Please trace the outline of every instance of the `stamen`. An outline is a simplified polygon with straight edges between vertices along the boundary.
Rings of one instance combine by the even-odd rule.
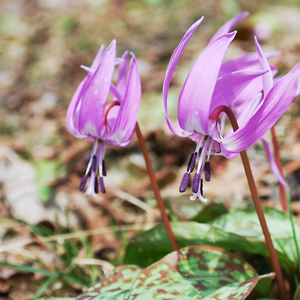
[[[88,177],[86,174],[84,175],[83,175],[79,188],[80,191],[84,191],[84,189],[85,189]]]
[[[106,161],[102,160],[102,175],[105,176],[107,175],[106,170],[105,162]]]
[[[98,181],[97,176],[95,176],[94,189],[95,193],[98,194],[99,192]]]
[[[106,189],[105,189],[103,177],[99,177],[99,183],[100,189],[102,193],[106,193]]]
[[[185,192],[188,186],[190,179],[190,173],[185,173],[183,176],[181,183],[180,182],[179,192],[183,193],[184,192]]]
[[[195,151],[190,157],[187,168],[187,172],[191,173],[192,172],[193,172],[195,165],[197,157],[197,153]]]
[[[95,154],[92,159],[92,169],[95,173],[96,172],[97,166],[97,158]]]
[[[207,161],[204,166],[205,174],[205,179],[206,181],[210,181],[211,176],[211,172],[210,163],[211,162]]]
[[[197,173],[194,176],[192,185],[192,189],[193,193],[197,193],[199,189],[199,185],[201,177],[201,175]]]
[[[203,179],[201,179],[200,184],[200,195],[203,196]]]

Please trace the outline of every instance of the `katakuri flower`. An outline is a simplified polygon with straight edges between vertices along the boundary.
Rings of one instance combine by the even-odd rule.
[[[110,145],[121,147],[127,146],[132,140],[134,134],[141,98],[141,83],[138,71],[136,58],[132,52],[130,53],[131,57],[130,65],[128,68],[128,59],[129,53],[125,52],[121,58],[116,58],[116,42],[114,39],[108,48],[104,52],[104,45],[101,46],[97,55],[90,68],[83,66],[81,67],[88,73],[78,87],[72,99],[67,112],[66,122],[69,132],[76,137],[88,140],[93,142],[93,146],[90,158],[79,188],[82,192],[84,190],[88,179],[88,175],[91,170],[90,182],[86,191],[86,195],[95,195],[99,189],[105,194],[105,188],[103,178],[106,174],[105,161],[104,163],[105,146]],[[116,85],[112,84],[112,79],[116,65],[118,65],[118,79]],[[112,101],[108,103],[108,99],[110,92],[112,95]]]
[[[188,186],[190,175],[196,164],[197,157],[199,157],[197,171],[193,178],[192,187],[193,195],[190,200],[198,198],[203,201],[208,201],[203,197],[202,184],[202,171],[204,166],[206,180],[210,181],[210,171],[209,158],[211,154],[222,155],[230,159],[235,157],[239,153],[252,145],[266,133],[275,123],[285,111],[293,100],[296,93],[300,72],[300,64],[296,65],[293,70],[276,83],[259,105],[238,118],[239,128],[236,132],[231,131],[223,137],[222,130],[216,110],[219,106],[228,107],[253,79],[270,71],[266,69],[257,71],[245,70],[231,72],[219,77],[220,71],[225,54],[230,43],[235,37],[236,32],[227,33],[222,30],[221,36],[217,37],[203,50],[190,70],[179,96],[178,107],[178,125],[174,125],[170,120],[167,107],[169,86],[174,70],[185,47],[192,35],[203,19],[203,17],[190,27],[173,53],[168,66],[163,87],[163,96],[166,120],[168,125],[172,132],[181,137],[188,137],[197,143],[195,151],[191,157],[179,188],[180,192],[184,192]]]

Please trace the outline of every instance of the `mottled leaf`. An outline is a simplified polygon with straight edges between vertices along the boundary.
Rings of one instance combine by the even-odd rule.
[[[292,227],[288,213],[271,208],[264,207],[264,212],[266,220],[274,245],[275,249],[279,251],[289,258],[289,260],[293,261],[296,268],[297,262],[297,257],[295,243],[293,237]],[[250,209],[235,211],[222,216],[210,223],[212,226],[220,228],[226,231],[247,237],[253,238],[257,240],[264,241],[264,236],[254,207]],[[294,221],[296,234],[299,241],[300,235],[300,228]]]
[[[274,273],[258,277],[256,272],[253,267],[237,255],[216,247],[208,246],[192,246],[181,249],[179,252],[172,252],[157,262],[143,270],[130,266],[119,267],[114,274],[104,278],[84,295],[80,296],[77,300],[123,299],[128,300],[165,299],[191,300],[202,299],[221,299],[243,300],[248,296],[260,279],[267,278],[274,278]]]
[[[210,245],[220,247],[224,249],[259,254],[265,256],[270,256],[266,245],[263,241],[248,237],[241,236],[233,233],[227,232],[219,228],[214,227],[208,224],[201,224],[194,222],[172,222],[172,228],[180,247],[183,247],[191,245]],[[172,249],[167,235],[164,226],[161,224],[143,233],[134,241],[129,244],[126,250],[125,259],[125,263],[130,264],[136,264],[144,267],[156,261],[172,251]],[[288,272],[294,268],[293,262],[286,256],[279,251],[277,253],[281,266]]]
[[[102,279],[88,290],[85,294],[83,294],[76,299],[79,300],[92,300],[90,299],[97,300],[126,300],[129,293],[130,286],[131,287],[133,282],[141,270],[139,267],[135,266],[126,265],[124,266],[120,266],[115,269],[114,273]]]
[[[184,300],[193,299],[229,299],[230,296],[233,299],[245,299],[254,287],[259,279],[254,269],[246,262],[236,255],[220,248],[209,246],[192,246],[180,250],[181,254],[173,252],[157,262],[140,272],[131,289],[128,300],[157,299],[179,299]],[[214,294],[220,294],[217,298]]]

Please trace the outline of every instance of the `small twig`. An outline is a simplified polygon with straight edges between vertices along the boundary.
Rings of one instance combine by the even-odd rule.
[[[265,218],[264,214],[255,183],[246,150],[240,151],[240,153],[247,179],[250,190],[254,204],[260,223],[270,255],[272,266],[276,274],[276,280],[278,287],[279,292],[281,300],[285,300],[287,294],[285,290],[283,278],[280,266],[276,252],[271,238]],[[238,124],[234,114],[229,107],[225,106],[218,106],[215,110],[210,117],[218,121],[219,114],[222,112],[226,113],[231,123],[232,127],[234,131],[238,130]]]
[[[278,142],[275,130],[275,124],[271,129],[272,140],[274,151],[275,160],[278,168],[282,176],[283,176],[282,166],[280,157],[279,148]],[[289,212],[288,211],[288,204],[287,200],[284,186],[279,182],[278,181],[279,186],[280,198],[282,206],[283,211]]]
[[[146,144],[140,129],[138,123],[136,123],[136,134],[138,138],[139,144],[144,157],[147,168],[147,169],[151,182],[155,197],[157,201],[161,214],[162,219],[169,238],[174,251],[179,251],[179,248],[173,232],[167,215],[165,209],[163,201],[161,197],[158,185],[156,180],[155,175],[149,155],[146,145]]]

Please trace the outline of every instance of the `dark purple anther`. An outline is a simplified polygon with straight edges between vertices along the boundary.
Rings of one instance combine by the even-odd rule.
[[[102,160],[102,175],[105,176],[107,175],[106,170],[105,162],[106,161]]]
[[[193,153],[190,157],[187,168],[187,172],[191,173],[192,172],[193,172],[195,166],[197,155],[196,151],[195,153]]]
[[[98,182],[97,176],[95,176],[94,189],[94,190],[97,195],[99,191]]]
[[[102,193],[106,193],[105,187],[104,184],[103,177],[99,177],[99,183],[100,189]]]
[[[185,173],[180,184],[179,191],[179,192],[183,193],[181,192],[185,192],[188,186],[190,179],[190,175],[189,173]]]
[[[202,197],[203,195],[203,181],[201,178],[200,187],[200,193]]]
[[[199,185],[201,177],[201,175],[197,173],[194,176],[192,185],[192,189],[193,193],[197,193],[199,189]]]
[[[92,159],[92,169],[95,173],[96,172],[97,166],[97,159],[95,155],[94,155]]]
[[[205,172],[205,179],[206,181],[210,181],[211,173],[210,162],[207,161],[205,164],[204,168]]]
[[[87,181],[88,177],[85,173],[85,175],[83,175],[79,188],[80,191],[84,191]]]

